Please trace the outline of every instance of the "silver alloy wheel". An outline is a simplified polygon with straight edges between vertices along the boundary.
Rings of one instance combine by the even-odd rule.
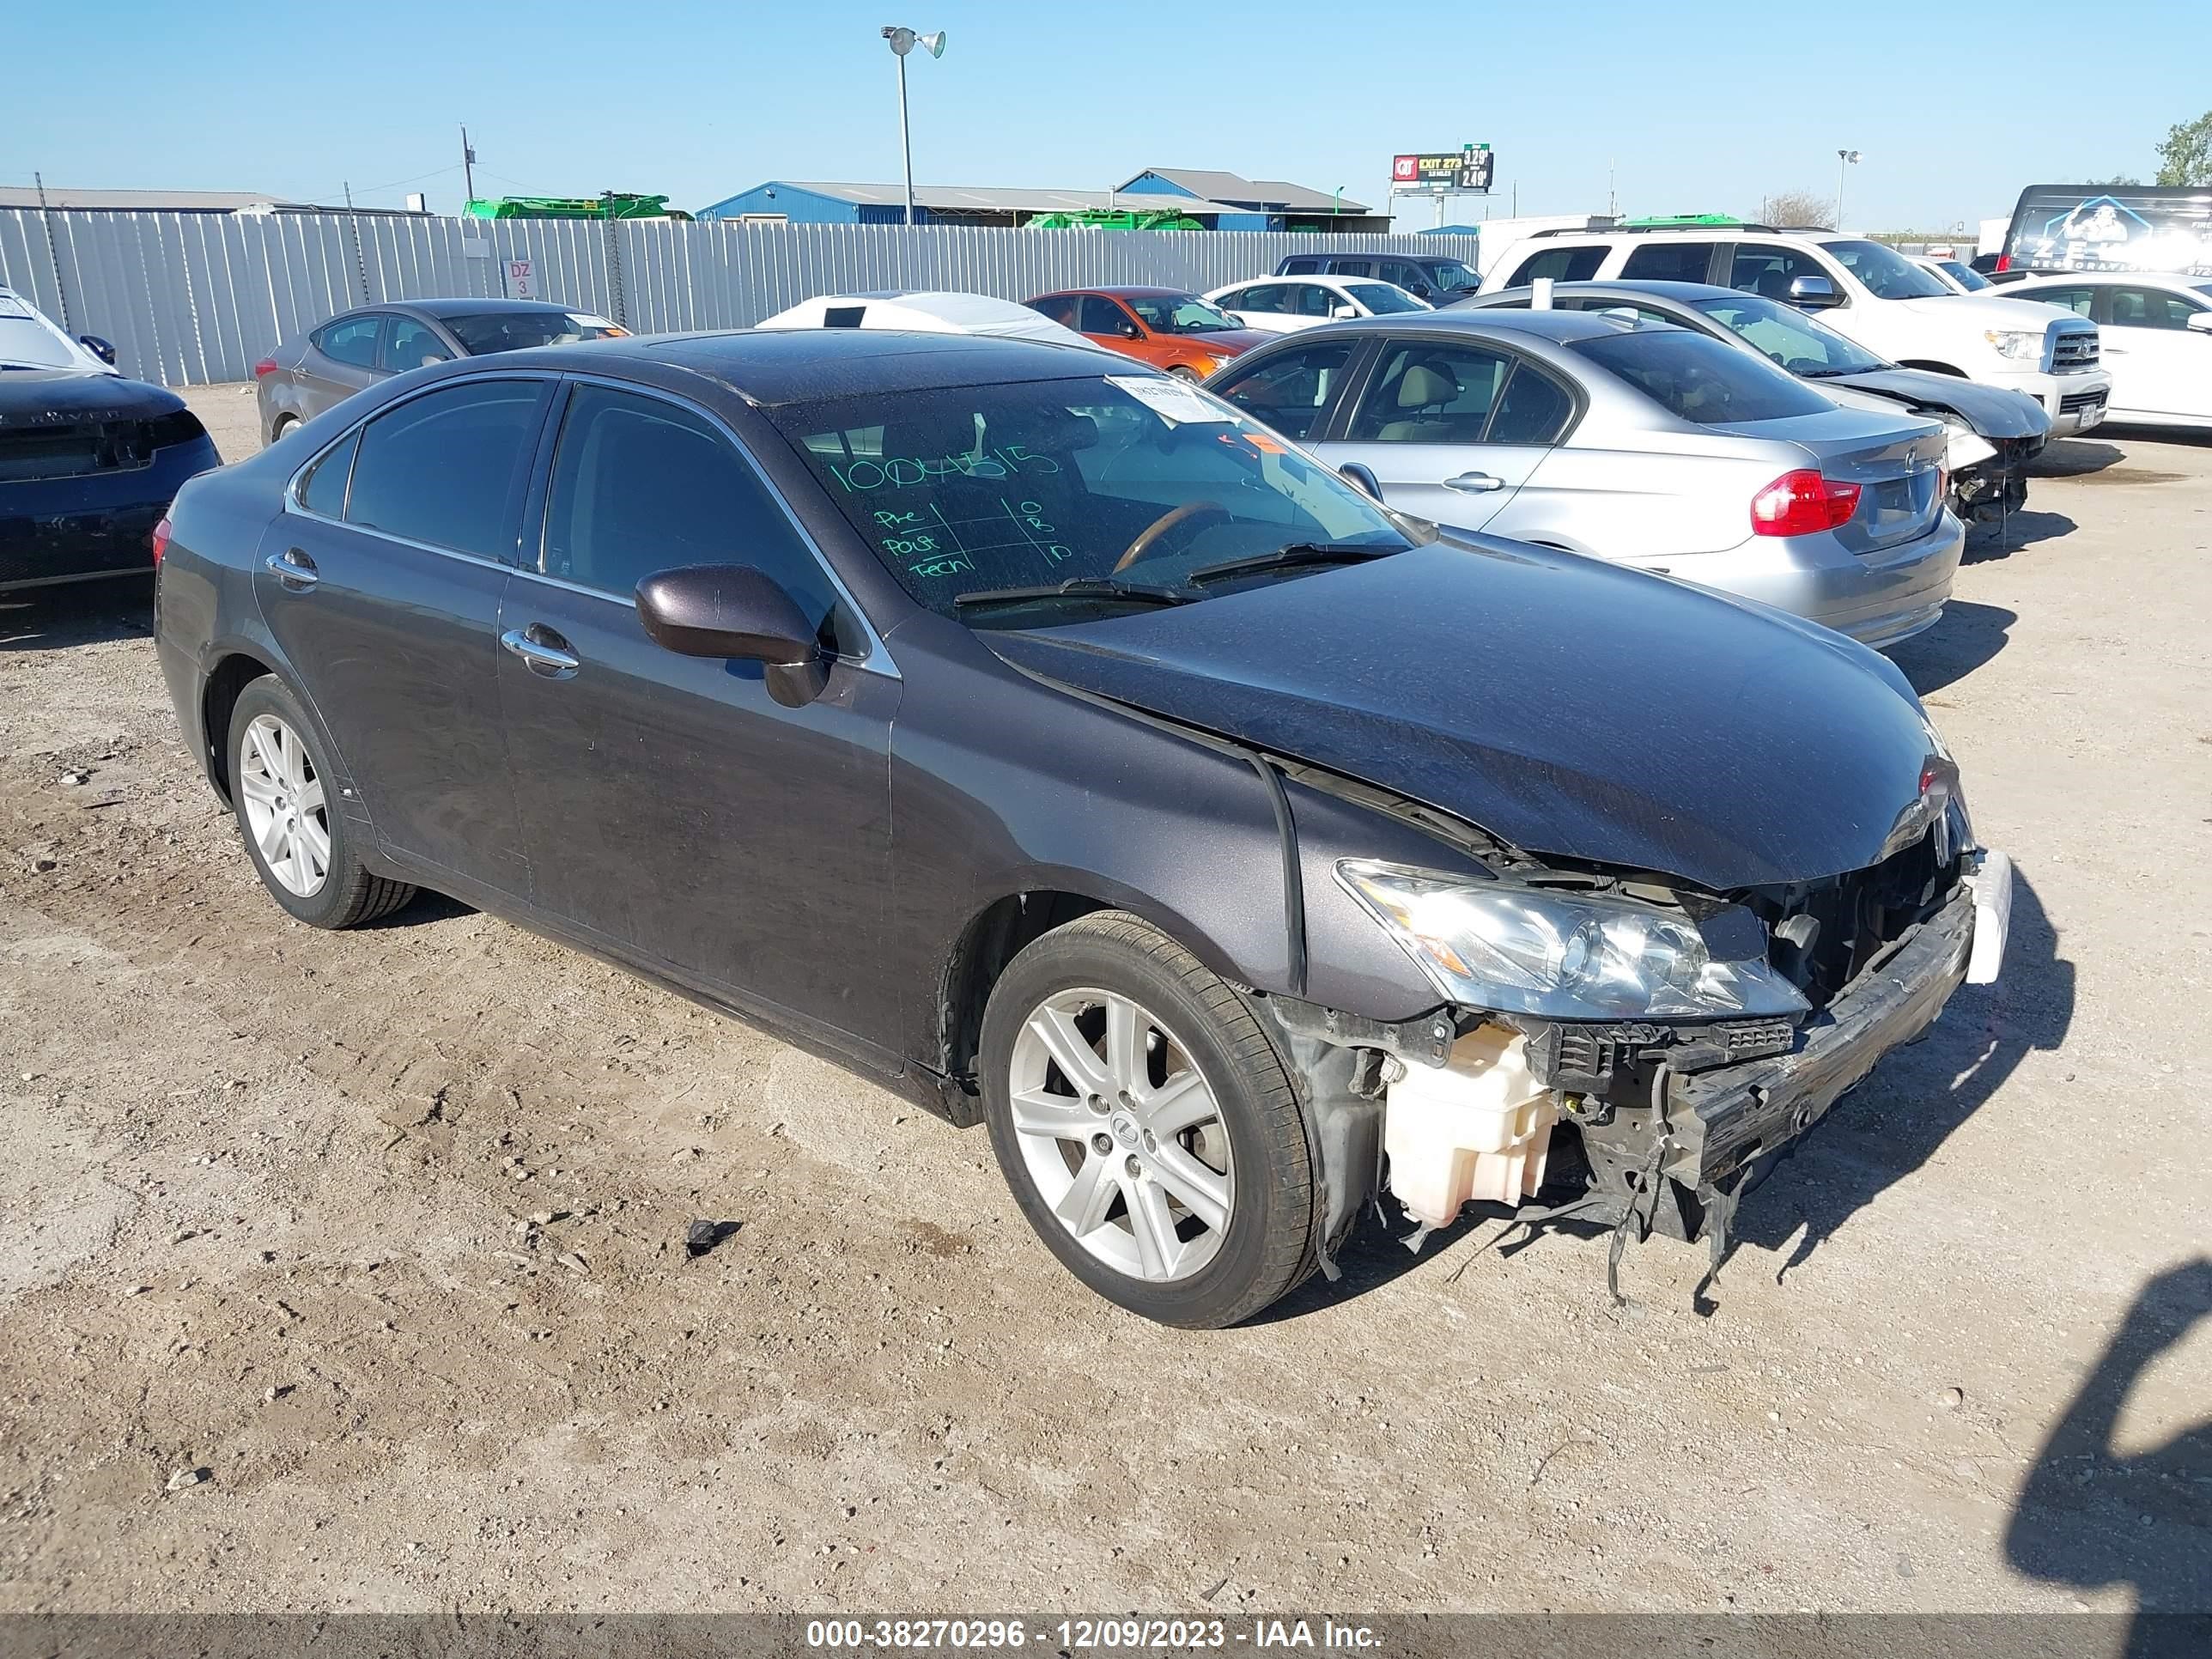
[[[327,880],[331,850],[324,788],[299,733],[275,714],[261,714],[252,720],[244,732],[235,772],[249,831],[270,873],[287,890],[301,898],[313,896]]]
[[[1155,1283],[1184,1279],[1204,1268],[1218,1250],[1233,1211],[1235,1184],[1227,1132],[1216,1098],[1188,1049],[1158,1018],[1125,995],[1080,988],[1058,994],[1031,1011],[1012,1047],[1009,1086],[1010,1113],[1026,1170],[1042,1198],[1070,1234],[1096,1259],[1127,1276]]]

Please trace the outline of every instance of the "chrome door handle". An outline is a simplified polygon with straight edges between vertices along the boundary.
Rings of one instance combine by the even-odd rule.
[[[1444,488],[1464,493],[1486,493],[1503,488],[1503,481],[1494,476],[1478,471],[1469,471],[1443,480]]]
[[[295,548],[268,556],[264,562],[265,568],[278,578],[283,586],[293,591],[303,591],[315,585],[320,580],[313,562],[301,550]]]
[[[550,678],[573,678],[580,666],[580,658],[566,648],[546,644],[531,637],[529,629],[516,629],[505,631],[501,637],[501,646],[524,661],[532,672]]]

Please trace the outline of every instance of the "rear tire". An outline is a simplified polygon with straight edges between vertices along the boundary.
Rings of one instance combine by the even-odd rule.
[[[250,682],[234,704],[226,739],[230,794],[246,854],[271,897],[294,918],[316,927],[341,930],[392,915],[414,897],[414,886],[374,874],[362,865],[354,844],[356,833],[336,802],[326,799],[323,781],[332,775],[321,746],[296,696],[272,675]]]
[[[301,423],[298,417],[289,415],[278,416],[272,425],[268,442],[272,446],[291,434]]]
[[[1164,1325],[1208,1329],[1237,1324],[1275,1302],[1312,1273],[1316,1193],[1304,1117],[1282,1060],[1243,998],[1173,940],[1128,913],[1103,910],[1037,939],[1012,960],[994,988],[982,1024],[979,1057],[986,1116],[1001,1171],[1030,1226],[1071,1273],[1107,1300]]]

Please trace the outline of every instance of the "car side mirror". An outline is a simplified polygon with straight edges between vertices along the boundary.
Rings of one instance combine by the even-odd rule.
[[[1142,331],[1137,324],[1125,320],[1119,325],[1117,331],[1121,337],[1130,339],[1138,339],[1142,337]]]
[[[1356,318],[1358,314],[1356,308],[1348,301],[1336,301],[1330,306],[1329,315],[1334,319],[1348,319]]]
[[[1790,280],[1788,291],[1789,303],[1808,309],[1819,309],[1836,307],[1843,302],[1831,279],[1825,276],[1801,275]]]
[[[112,343],[102,338],[87,334],[78,337],[78,343],[108,366],[115,366],[117,359],[117,349]]]
[[[675,568],[651,574],[637,584],[635,605],[647,635],[665,649],[684,656],[761,662],[766,668],[765,682],[771,696],[783,707],[802,707],[821,695],[829,679],[829,661],[816,633],[789,594],[770,576],[753,566],[730,564]]]
[[[1383,502],[1382,494],[1378,482],[1370,469],[1363,464],[1349,463],[1338,469],[1340,477],[1380,505]]]
[[[2185,321],[2185,328],[2197,331],[2212,333],[2212,310],[2199,310],[2190,314]]]

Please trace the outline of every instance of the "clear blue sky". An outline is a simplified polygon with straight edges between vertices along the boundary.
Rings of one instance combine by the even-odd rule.
[[[770,178],[895,180],[899,175],[893,59],[877,32],[887,21],[951,32],[946,58],[911,66],[915,177],[928,183],[1107,187],[1150,166],[1218,167],[1383,202],[1393,152],[1488,140],[1500,157],[1494,212],[1570,212],[1604,210],[1612,164],[1622,211],[1751,210],[1770,190],[1834,191],[1839,145],[1863,151],[1846,190],[1846,218],[1863,227],[1940,228],[2007,212],[2024,182],[2155,173],[2154,144],[2212,101],[2212,26],[2203,0],[2153,0],[2087,9],[2055,0],[1736,7],[1726,11],[1601,0],[1504,7],[1427,4],[962,3],[639,3],[616,9],[554,0],[514,8],[415,0],[347,9],[263,0],[87,0],[70,7],[17,0],[0,35],[10,60],[0,102],[0,183],[214,189],[336,202],[346,180],[363,204],[395,206],[414,188],[445,213],[460,206],[457,122],[467,121],[480,157],[479,192],[587,195],[606,187],[659,191],[692,209]],[[1401,228],[1432,222],[1426,203],[1408,203]]]

